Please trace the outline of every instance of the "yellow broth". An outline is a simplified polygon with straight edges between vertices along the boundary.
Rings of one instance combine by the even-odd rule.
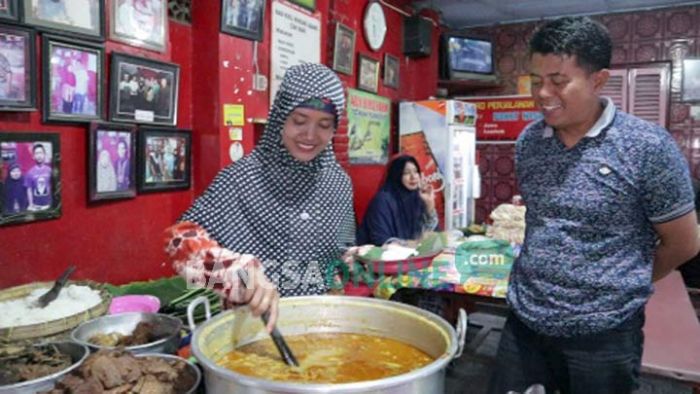
[[[270,380],[309,383],[346,383],[379,379],[402,374],[424,366],[435,360],[428,354],[410,345],[391,339],[367,335],[340,333],[330,334],[308,334],[284,337],[299,363],[299,367],[288,367],[281,358],[271,339],[260,340],[241,347],[225,355],[219,362],[221,366],[242,374]]]

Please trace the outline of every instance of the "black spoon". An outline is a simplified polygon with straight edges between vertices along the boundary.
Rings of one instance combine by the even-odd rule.
[[[69,266],[61,275],[56,281],[51,289],[42,295],[36,300],[34,304],[36,307],[43,308],[56,299],[67,281],[69,276],[73,273],[76,268],[75,266]]]
[[[294,355],[276,326],[275,326],[270,334],[272,340],[279,352],[282,358],[287,365],[297,367],[300,365]],[[238,269],[237,274],[246,288],[248,288],[249,282],[249,277],[247,273],[244,269]],[[270,316],[269,310],[265,312],[260,316],[266,327]]]

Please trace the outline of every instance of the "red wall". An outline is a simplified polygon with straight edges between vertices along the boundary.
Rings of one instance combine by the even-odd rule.
[[[40,280],[49,280],[56,277],[71,263],[79,267],[72,277],[119,283],[132,280],[153,278],[172,274],[172,269],[162,263],[162,230],[174,221],[191,202],[193,197],[192,190],[138,195],[134,198],[87,205],[87,125],[81,124],[70,125],[42,124],[40,111],[27,113],[0,113],[0,131],[37,132],[59,132],[61,151],[62,215],[58,219],[4,227],[0,227],[0,288]],[[106,42],[106,76],[103,87],[107,92],[108,86],[110,52],[118,51],[176,63],[181,67],[178,115],[178,128],[192,128],[192,28],[172,21],[169,26],[171,46],[165,54],[144,50],[113,42]],[[40,37],[37,37],[37,66],[41,70]],[[41,108],[41,78],[38,78],[37,108]]]
[[[219,169],[230,163],[228,128],[223,126],[222,104],[245,104],[245,118],[266,118],[269,105],[268,92],[252,92],[253,42],[219,33],[221,1],[193,1],[192,26],[170,21],[170,45],[166,53],[157,53],[107,41],[107,67],[110,52],[117,51],[180,64],[181,72],[178,117],[178,128],[193,128],[193,190],[163,193],[139,194],[137,198],[87,205],[87,126],[42,124],[40,112],[24,113],[0,113],[0,131],[39,132],[60,132],[61,143],[62,216],[58,219],[0,228],[0,288],[34,281],[54,279],[69,263],[79,266],[73,278],[86,278],[102,282],[121,283],[172,275],[173,271],[164,261],[162,249],[162,230],[174,222],[208,184]],[[379,52],[373,52],[367,48],[361,29],[366,1],[334,0],[317,0],[317,9],[322,15],[322,61],[331,65],[335,22],[339,21],[356,29],[356,51],[383,61],[384,52],[401,58],[400,86],[398,90],[381,86],[378,94],[393,99],[395,111],[399,99],[423,99],[434,93],[437,82],[437,28],[434,33],[432,56],[420,59],[409,59],[402,56],[402,15],[384,6],[388,27],[387,39]],[[360,219],[383,177],[384,166],[350,166],[347,162],[347,121],[343,120],[334,140],[337,155],[354,182],[356,210]],[[267,1],[264,40],[257,45],[259,72],[269,77],[271,1]],[[263,127],[246,121],[243,144],[247,154],[252,148]],[[347,87],[356,87],[357,65],[353,76],[339,75]],[[37,108],[41,108],[41,85],[39,87]],[[408,1],[394,0],[392,4],[403,5]],[[103,86],[107,90],[108,73]],[[392,129],[392,146],[396,131]],[[396,127],[397,113],[392,126]]]

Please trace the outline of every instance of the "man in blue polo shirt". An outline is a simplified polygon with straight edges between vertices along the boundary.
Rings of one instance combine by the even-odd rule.
[[[527,208],[525,243],[511,273],[508,300],[512,311],[503,330],[491,393],[505,394],[509,390],[523,391],[532,384],[543,383],[549,392],[611,394],[629,393],[637,387],[643,341],[644,307],[653,289],[652,282],[663,277],[697,253],[699,248],[693,192],[687,164],[668,132],[662,128],[616,109],[612,101],[598,96],[608,78],[612,44],[606,29],[588,17],[566,17],[545,23],[530,40],[530,62],[533,97],[544,118],[528,126],[519,137],[516,147],[516,173]]]

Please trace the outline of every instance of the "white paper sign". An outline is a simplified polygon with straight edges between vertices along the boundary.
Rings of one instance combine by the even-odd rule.
[[[274,103],[274,98],[287,68],[294,65],[308,62],[315,63],[320,63],[321,47],[321,26],[320,13],[309,14],[291,7],[280,1],[272,1],[272,19],[271,52],[270,56],[271,64],[270,105]]]
[[[154,120],[154,112],[152,111],[144,110],[140,110],[136,109],[134,114],[134,118],[136,121],[140,121],[153,122]]]

